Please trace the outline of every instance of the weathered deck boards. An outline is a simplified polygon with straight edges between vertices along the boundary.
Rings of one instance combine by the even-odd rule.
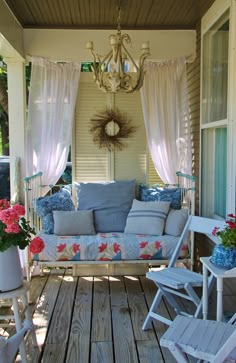
[[[142,331],[142,325],[150,305],[156,292],[156,286],[144,276],[130,276],[72,277],[69,270],[58,269],[47,273],[42,277],[36,277],[32,278],[30,298],[32,302],[31,306],[39,348],[34,348],[29,337],[27,344],[28,361],[35,363],[43,362],[83,363],[164,363],[174,363],[175,361],[167,349],[160,348],[159,341],[167,326],[160,322],[154,322],[153,329]],[[235,311],[236,295],[236,280],[229,280],[230,284],[224,284],[225,304],[227,310]],[[163,302],[160,308],[163,314],[174,319],[175,315],[172,309]],[[215,294],[213,293],[210,301],[211,313],[214,314],[215,308]],[[10,326],[5,333],[6,336],[14,333],[14,329]],[[186,304],[186,310],[190,311],[191,307]],[[16,361],[21,362],[19,355]]]

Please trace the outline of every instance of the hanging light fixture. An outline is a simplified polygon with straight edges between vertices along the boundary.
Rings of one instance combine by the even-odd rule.
[[[141,54],[138,63],[135,62],[132,56],[131,56],[124,43],[131,44],[131,37],[127,34],[121,34],[120,20],[121,16],[121,6],[119,6],[119,12],[117,22],[117,33],[109,35],[109,38],[111,49],[108,54],[103,57],[95,54],[92,41],[87,42],[86,48],[91,51],[93,58],[92,70],[94,74],[94,79],[99,88],[103,91],[112,93],[121,92],[131,93],[132,92],[137,91],[142,87],[145,73],[144,68],[144,63],[146,59],[150,54],[149,43],[148,41],[144,42],[141,47]],[[129,70],[132,70],[132,76]]]

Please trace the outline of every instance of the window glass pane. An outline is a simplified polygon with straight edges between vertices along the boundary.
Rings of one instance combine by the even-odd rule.
[[[205,33],[203,40],[203,59],[202,82],[202,122],[205,123],[222,120],[227,118],[227,99],[228,77],[228,57],[229,35],[229,10]]]
[[[214,181],[213,176],[214,176],[213,167],[214,166],[213,159],[214,154],[213,147],[214,146],[213,139],[214,134],[213,129],[206,129],[202,131],[202,153],[201,174],[202,178],[201,183],[201,211],[203,216],[208,217],[212,217],[213,211],[213,185]]]
[[[215,173],[214,204],[214,214],[225,218],[226,214],[226,176],[227,168],[226,170],[227,162],[227,128],[217,128],[215,134],[215,168],[214,173]]]
[[[220,128],[212,128],[203,130],[202,135],[202,178],[201,182],[202,186],[201,199],[202,211],[202,215],[206,217],[213,217],[217,216],[225,218],[226,214],[226,197],[227,163],[227,128],[224,127]]]

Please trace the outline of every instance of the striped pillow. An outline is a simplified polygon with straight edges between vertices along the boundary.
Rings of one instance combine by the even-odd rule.
[[[167,217],[170,205],[170,202],[164,202],[160,201],[154,202],[144,202],[134,199],[133,202],[132,207],[128,215],[126,222],[126,226],[124,232],[127,233],[142,234],[157,235],[159,236],[163,234],[165,223],[166,217]]]

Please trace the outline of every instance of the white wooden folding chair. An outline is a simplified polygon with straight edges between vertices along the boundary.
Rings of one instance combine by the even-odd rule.
[[[168,348],[178,363],[188,363],[189,361],[187,355],[197,358],[198,362],[205,361],[213,363],[236,362],[236,326],[234,323],[236,319],[236,312],[228,323],[206,320],[195,319],[178,315],[163,336],[160,341],[161,346]]]
[[[168,325],[170,325],[172,321],[157,313],[157,308],[161,301],[162,297],[165,297],[167,301],[174,309],[176,313],[189,316],[180,306],[177,301],[177,296],[192,302],[195,306],[195,311],[193,315],[196,318],[200,316],[202,308],[202,302],[195,290],[196,287],[202,287],[203,283],[203,275],[184,268],[175,267],[176,262],[180,253],[181,247],[188,237],[189,232],[197,232],[210,235],[216,226],[221,228],[225,223],[222,221],[190,215],[167,268],[159,271],[151,271],[146,274],[146,277],[152,280],[157,285],[158,289],[142,328],[143,330],[151,328],[151,320],[154,319],[158,320]],[[208,293],[210,293],[214,282],[214,277],[210,276],[208,284]]]

